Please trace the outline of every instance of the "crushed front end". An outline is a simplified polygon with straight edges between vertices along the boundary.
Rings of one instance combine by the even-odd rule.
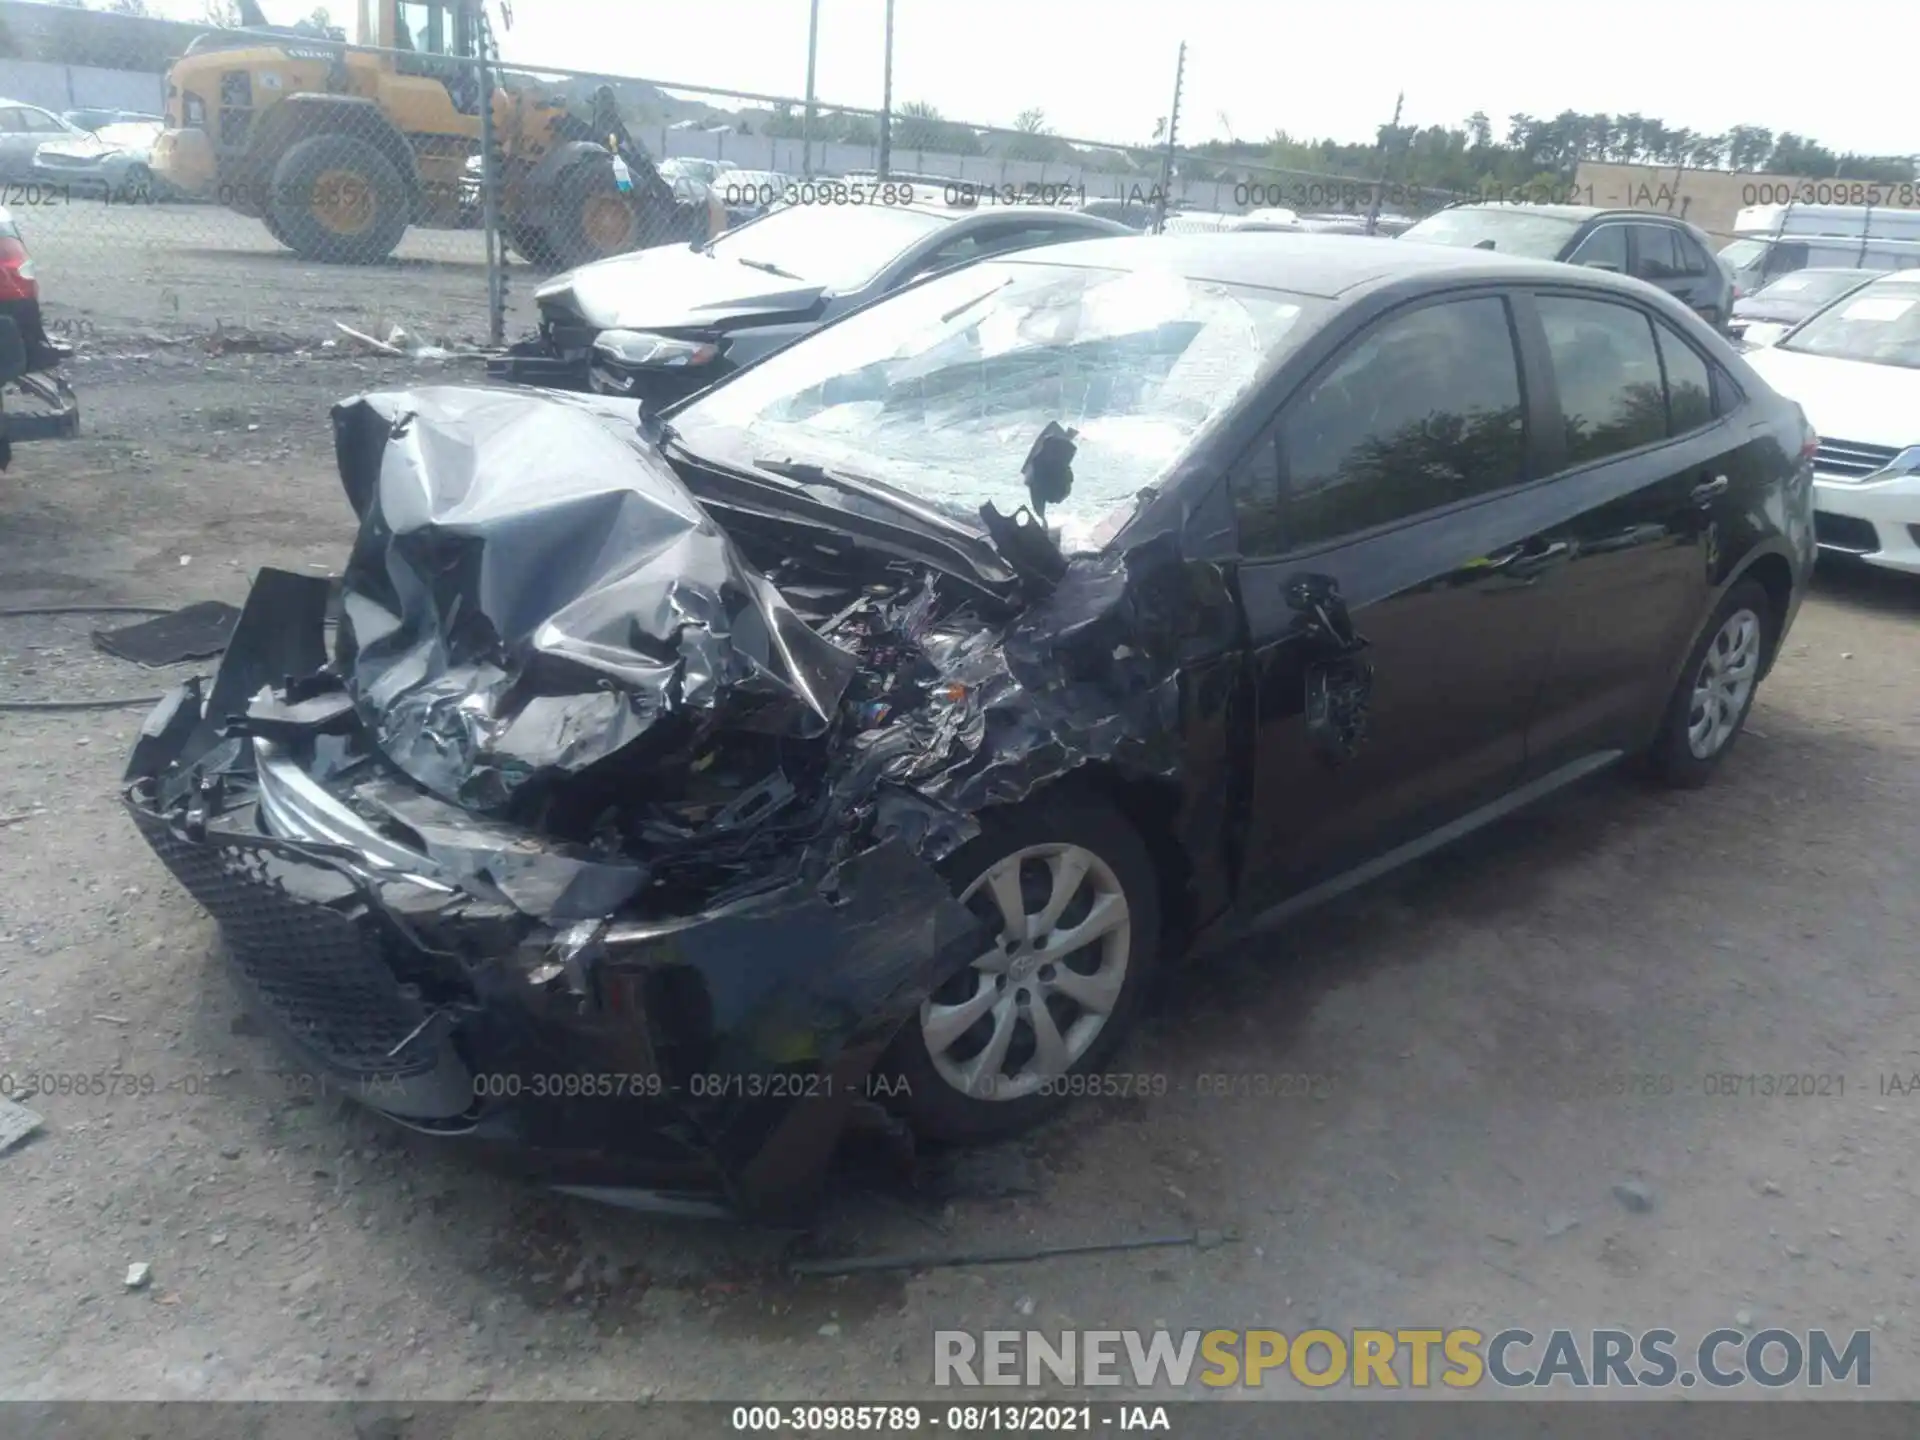
[[[506,1149],[551,1183],[643,1206],[775,1218],[805,1211],[855,1113],[878,1117],[873,1070],[897,1030],[981,948],[980,921],[955,901],[937,865],[978,830],[972,817],[1092,760],[1163,777],[1179,767],[1173,649],[1143,640],[1178,597],[1145,602],[1122,560],[1076,568],[1043,604],[1017,612],[897,559],[848,574],[771,562],[778,586],[715,521],[617,402],[514,391],[440,389],[363,397],[335,409],[337,452],[360,532],[341,580],[261,571],[211,688],[181,686],[148,719],[127,768],[124,797],[141,832],[180,883],[215,917],[242,993],[318,1079],[411,1127]],[[749,547],[770,558],[785,521],[764,517]]]

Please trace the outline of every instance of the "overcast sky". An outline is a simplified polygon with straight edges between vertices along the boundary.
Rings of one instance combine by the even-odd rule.
[[[1373,0],[1287,5],[1268,0],[896,0],[895,103],[924,99],[950,118],[1005,126],[1024,108],[1041,107],[1054,131],[1091,139],[1143,142],[1170,105],[1178,43],[1189,44],[1180,140],[1263,139],[1281,128],[1298,137],[1369,141],[1404,87],[1406,124],[1457,124],[1477,108],[1491,115],[1501,136],[1510,113],[1633,112],[1708,133],[1745,122],[1810,136],[1840,151],[1920,153],[1920,120],[1909,59],[1920,52],[1920,2],[1889,0],[1845,6],[1845,25],[1829,33],[1806,13],[1778,12],[1792,35],[1772,32],[1764,8],[1739,25],[1740,9],[1706,5],[1682,15],[1672,0],[1610,0],[1604,7],[1474,0],[1439,5]],[[809,0],[518,0],[502,44],[505,59],[797,96],[804,93]],[[817,94],[826,101],[879,108],[886,0],[820,0]],[[271,20],[307,14],[315,0],[263,0]],[[153,9],[185,18],[200,15],[203,0],[148,0]],[[352,28],[356,0],[330,0],[335,22]],[[1903,57],[1883,70],[1872,56]]]

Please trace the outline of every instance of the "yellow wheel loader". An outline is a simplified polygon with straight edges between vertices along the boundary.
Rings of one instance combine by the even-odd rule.
[[[243,28],[213,30],[195,39],[168,74],[167,127],[153,149],[153,171],[187,194],[262,220],[274,238],[310,261],[368,264],[387,259],[411,225],[455,228],[462,224],[461,188],[482,136],[480,62],[494,59],[484,0],[360,0],[360,40],[378,50],[344,49],[310,25],[268,25],[257,0],[238,0]],[[584,119],[564,99],[509,76],[491,91],[500,223],[514,249],[534,264],[569,267],[654,244],[711,238],[727,225],[724,208],[709,194],[680,199],[623,127],[610,91],[602,87]]]

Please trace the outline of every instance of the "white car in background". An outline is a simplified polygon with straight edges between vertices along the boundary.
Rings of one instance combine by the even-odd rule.
[[[1770,347],[1749,351],[1744,358],[1776,391],[1800,403],[1820,438],[1815,463],[1815,530],[1821,549],[1854,556],[1874,565],[1920,575],[1920,270],[1885,274],[1826,306]]]

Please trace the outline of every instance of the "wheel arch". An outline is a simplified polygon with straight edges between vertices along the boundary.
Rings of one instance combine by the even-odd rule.
[[[1128,821],[1146,848],[1156,876],[1161,925],[1162,954],[1176,956],[1198,928],[1193,883],[1197,863],[1178,833],[1182,794],[1177,781],[1132,773],[1104,761],[1088,761],[1028,794],[1025,804],[1056,796],[1083,798],[1112,806]]]
[[[1771,669],[1783,642],[1787,628],[1793,616],[1797,597],[1793,567],[1785,555],[1775,550],[1755,554],[1730,577],[1722,592],[1747,579],[1755,581],[1766,592],[1773,610],[1773,627],[1767,652],[1763,657],[1759,678],[1764,679]]]

